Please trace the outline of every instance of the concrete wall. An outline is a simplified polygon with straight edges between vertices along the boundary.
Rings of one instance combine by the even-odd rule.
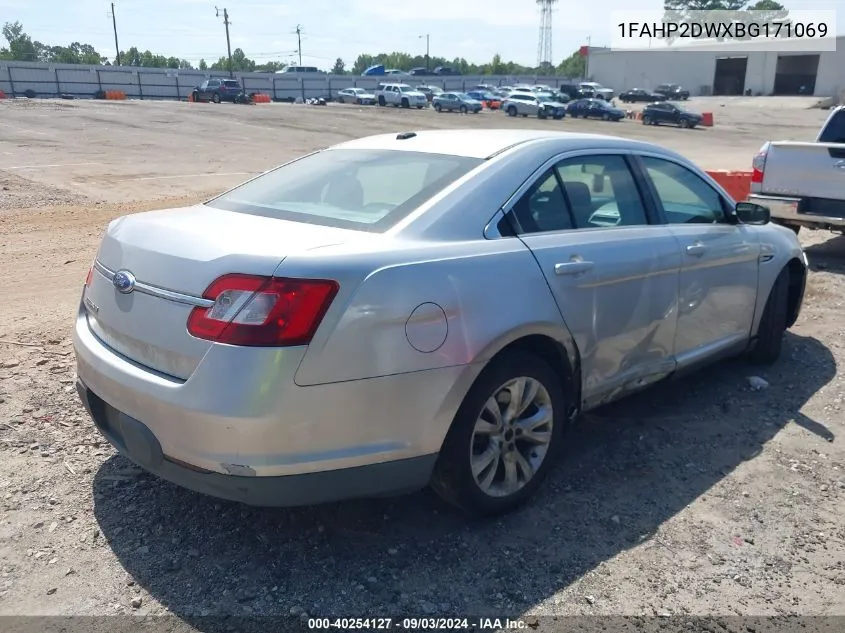
[[[748,56],[745,88],[754,92],[768,95],[773,92],[778,55],[803,54],[802,42],[789,43],[789,50],[772,51],[752,50],[732,50],[730,45],[713,45],[692,50],[680,47],[673,50],[592,50],[590,57],[590,75],[596,81],[619,92],[636,87],[651,89],[662,83],[676,83],[685,87],[694,95],[709,94],[712,90],[715,73],[716,59],[723,56]],[[845,65],[845,37],[837,37],[837,51],[821,52],[815,91],[815,96],[838,96],[841,90],[845,89],[845,75],[841,72]]]
[[[56,97],[62,94],[70,94],[80,98],[91,97],[98,91],[116,90],[125,92],[129,98],[162,99],[186,99],[193,88],[209,77],[229,77],[227,72],[145,68],[46,64],[8,61],[0,61],[0,89],[9,96],[23,96],[26,90],[31,90],[39,97]],[[338,90],[355,86],[373,90],[379,82],[388,81],[404,82],[413,85],[437,85],[446,90],[467,90],[478,84],[507,85],[518,83],[542,83],[555,86],[568,80],[562,77],[490,76],[423,77],[363,77],[350,75],[246,73],[234,73],[248,92],[258,92],[270,95],[274,99],[287,99],[334,96]]]

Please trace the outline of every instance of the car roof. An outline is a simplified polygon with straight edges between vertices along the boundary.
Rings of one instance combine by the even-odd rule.
[[[396,136],[404,136],[408,133],[396,133],[375,135],[345,142],[332,146],[327,149],[394,150],[453,155],[481,159],[486,159],[517,145],[534,141],[559,141],[564,152],[569,145],[573,149],[578,149],[587,144],[601,141],[603,146],[611,145],[652,150],[658,147],[652,144],[607,135],[522,129],[452,129],[450,130],[422,130],[413,132],[414,136],[400,139]]]

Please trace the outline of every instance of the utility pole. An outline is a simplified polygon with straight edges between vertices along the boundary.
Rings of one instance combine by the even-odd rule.
[[[229,25],[231,24],[228,18],[228,13],[226,7],[223,10],[224,23],[226,31],[229,73],[230,77],[233,77],[233,66],[229,30]],[[219,8],[215,7],[217,17],[221,17],[220,16]]]
[[[111,3],[111,15],[113,22],[114,34],[116,50],[116,65],[119,66],[121,65],[119,44],[118,43],[118,37],[117,32],[115,11],[115,7],[114,3]]]
[[[301,25],[297,25],[296,29],[296,33],[298,42],[298,56],[299,66],[302,67],[302,56],[301,37],[301,33],[302,29]]]
[[[426,42],[426,56],[425,54],[426,62],[426,70],[429,71],[430,69],[430,34],[419,35],[419,38],[425,38]]]

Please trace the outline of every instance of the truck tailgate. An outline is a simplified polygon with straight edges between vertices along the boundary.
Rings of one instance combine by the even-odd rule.
[[[837,143],[791,142],[772,142],[768,149],[763,180],[760,193],[793,197],[838,200],[845,199],[845,144]]]

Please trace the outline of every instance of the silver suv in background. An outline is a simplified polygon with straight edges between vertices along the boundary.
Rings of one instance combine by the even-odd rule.
[[[536,116],[541,119],[551,117],[557,120],[564,118],[566,110],[565,105],[555,101],[543,98],[533,93],[514,91],[502,103],[501,110],[509,116],[514,117],[518,115],[525,117],[532,116]]]

